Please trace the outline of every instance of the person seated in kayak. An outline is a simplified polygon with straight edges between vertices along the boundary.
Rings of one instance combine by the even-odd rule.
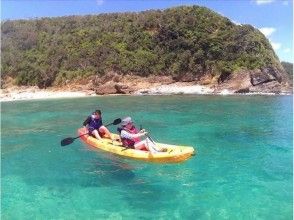
[[[103,138],[101,137],[107,137],[111,139],[113,139],[111,134],[108,129],[104,126],[103,125],[101,114],[101,110],[97,110],[94,112],[89,116],[87,118],[83,123],[83,127],[84,126],[88,129],[89,133],[95,137],[99,140]]]
[[[145,137],[149,133],[144,130],[144,129],[139,131],[137,130],[132,121],[131,117],[127,117],[122,120],[121,127],[118,128],[118,129],[123,146],[126,147],[135,149],[140,150],[144,150],[146,149],[151,152],[151,154],[155,153],[159,151],[166,151],[166,149],[157,149],[157,148],[153,142],[148,138],[141,140],[141,138]]]

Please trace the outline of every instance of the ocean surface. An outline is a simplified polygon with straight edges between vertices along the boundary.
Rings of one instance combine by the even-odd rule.
[[[293,171],[292,155],[293,151],[292,132],[292,96],[119,96],[114,97],[94,97],[51,100],[6,102],[2,103],[1,121],[1,219],[161,219],[292,219]],[[60,147],[60,142],[63,138],[76,136],[77,130],[88,115],[95,109],[102,109],[104,124],[110,123],[117,117],[131,116],[137,125],[141,125],[150,132],[151,136],[158,142],[193,146],[197,152],[196,156],[183,163],[177,164],[153,164],[121,158],[99,151],[87,146],[77,139],[74,143],[65,147]],[[115,131],[116,127],[112,125],[111,130]]]

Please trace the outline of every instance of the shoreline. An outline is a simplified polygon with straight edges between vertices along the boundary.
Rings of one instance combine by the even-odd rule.
[[[199,85],[179,85],[176,83],[173,85],[164,85],[153,87],[149,89],[141,89],[134,92],[134,95],[203,95],[224,96],[253,96],[257,95],[266,96],[279,96],[292,95],[292,93],[282,92],[278,94],[277,93],[269,92],[268,93],[264,92],[255,92],[241,93],[237,93],[236,94],[234,90],[225,89],[219,90],[215,90],[212,88],[207,86]]]
[[[24,101],[27,100],[45,100],[49,99],[68,98],[73,98],[84,97],[97,96],[96,94],[90,91],[75,91],[67,90],[45,89],[40,89],[36,87],[11,87],[13,88],[5,89],[1,89],[0,96],[0,102]]]
[[[27,100],[42,100],[64,98],[71,98],[103,96],[107,96],[128,95],[135,96],[158,95],[216,95],[225,96],[229,95],[242,96],[262,95],[266,96],[293,95],[290,93],[282,93],[278,94],[274,93],[264,93],[260,92],[252,93],[235,93],[231,90],[225,89],[216,92],[215,90],[208,86],[198,85],[183,85],[176,83],[175,84],[163,85],[151,87],[147,89],[140,89],[130,94],[113,94],[97,95],[93,90],[74,91],[67,89],[56,89],[52,88],[48,89],[40,89],[36,87],[14,87],[7,89],[1,89],[0,94],[0,102],[24,101]]]

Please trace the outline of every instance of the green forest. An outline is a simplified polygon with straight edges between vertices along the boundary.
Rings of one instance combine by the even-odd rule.
[[[293,63],[285,62],[281,62],[281,63],[283,67],[287,73],[289,77],[291,83],[293,80]]]
[[[96,75],[102,76],[109,71],[114,71],[120,74],[132,74],[141,76],[158,75],[171,75],[176,79],[180,79],[183,74],[189,73],[198,78],[207,73],[214,75],[230,72],[236,72],[241,69],[253,69],[271,66],[281,66],[267,38],[258,30],[249,25],[236,25],[227,18],[220,15],[207,8],[195,6],[183,6],[164,10],[151,10],[138,13],[117,13],[82,16],[74,16],[28,20],[3,21],[1,25],[2,31],[2,55],[1,76],[2,80],[8,77],[14,78],[17,85],[36,85],[43,88],[55,85],[61,85],[68,80],[79,79]]]

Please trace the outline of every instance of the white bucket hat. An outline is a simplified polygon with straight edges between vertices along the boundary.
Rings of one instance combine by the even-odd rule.
[[[123,119],[121,125],[124,126],[125,126],[130,123],[133,123],[132,119],[130,118],[132,117],[127,117]]]

